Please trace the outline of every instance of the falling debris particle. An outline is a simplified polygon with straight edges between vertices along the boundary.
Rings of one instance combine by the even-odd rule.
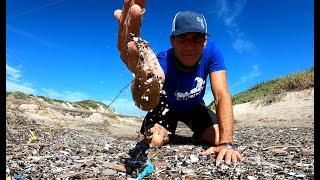
[[[29,143],[37,141],[38,138],[37,137],[34,132],[29,129],[28,129],[30,133]]]
[[[199,160],[198,156],[194,155],[193,153],[191,156],[190,154],[190,161],[191,163],[195,163],[195,162],[199,161]]]
[[[149,78],[149,80],[148,78],[144,84],[146,84],[146,85],[151,83],[153,79],[151,78]]]
[[[140,98],[146,101],[150,100],[149,99],[149,97],[144,95]]]
[[[165,90],[161,90],[160,93],[161,94],[165,95],[166,94]]]
[[[256,180],[259,179],[253,176],[247,176],[247,179],[250,180]]]
[[[165,108],[162,113],[163,117],[169,110],[168,108]]]

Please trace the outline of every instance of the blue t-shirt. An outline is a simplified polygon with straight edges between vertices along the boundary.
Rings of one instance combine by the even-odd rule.
[[[213,40],[208,40],[206,46],[203,50],[201,58],[196,69],[188,72],[184,72],[177,70],[174,64],[175,59],[174,50],[171,48],[165,51],[161,52],[157,55],[158,60],[165,74],[165,82],[163,88],[166,94],[166,100],[168,104],[170,111],[179,112],[184,112],[194,108],[201,102],[203,97],[205,93],[206,81],[208,74],[212,72],[226,69],[225,67],[223,58],[221,52],[217,48]]]

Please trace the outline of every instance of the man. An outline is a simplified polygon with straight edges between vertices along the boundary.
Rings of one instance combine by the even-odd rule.
[[[207,24],[203,15],[195,12],[187,11],[177,13],[173,19],[172,28],[172,33],[170,37],[172,48],[160,53],[156,56],[143,40],[138,38],[140,34],[141,16],[144,12],[145,3],[144,0],[125,0],[124,5],[122,10],[116,10],[114,14],[119,21],[118,49],[121,53],[121,58],[127,66],[129,70],[134,73],[135,79],[131,87],[134,100],[137,106],[144,110],[149,110],[145,118],[140,131],[145,135],[145,140],[151,146],[161,147],[170,140],[174,141],[176,125],[178,121],[182,121],[194,132],[193,137],[196,140],[204,140],[214,145],[199,155],[217,154],[216,165],[219,165],[224,158],[226,164],[234,163],[243,159],[239,152],[235,150],[232,144],[233,136],[233,117],[231,96],[228,89],[226,78],[226,69],[220,52],[213,41],[207,41]],[[206,83],[206,79],[209,74],[213,96],[215,97],[216,115],[204,105],[203,98],[205,91]]]

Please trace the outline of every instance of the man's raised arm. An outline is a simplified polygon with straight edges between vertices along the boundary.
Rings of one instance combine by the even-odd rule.
[[[135,77],[134,81],[131,87],[132,91],[132,95],[136,105],[140,108],[144,110],[150,110],[154,108],[159,103],[160,91],[165,78],[164,72],[161,68],[156,56],[152,50],[148,45],[148,43],[140,38],[141,17],[145,9],[145,0],[125,0],[124,5],[122,10],[115,10],[114,15],[119,22],[118,38],[118,42],[117,47],[120,52],[120,56],[123,61],[126,65],[130,71],[134,73]]]

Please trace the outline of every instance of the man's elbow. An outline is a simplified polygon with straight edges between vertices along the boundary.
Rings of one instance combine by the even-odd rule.
[[[218,93],[216,93],[215,100],[214,102],[216,107],[219,106],[220,103],[223,102],[231,102],[232,104],[232,99],[231,95],[229,91],[222,91]]]

